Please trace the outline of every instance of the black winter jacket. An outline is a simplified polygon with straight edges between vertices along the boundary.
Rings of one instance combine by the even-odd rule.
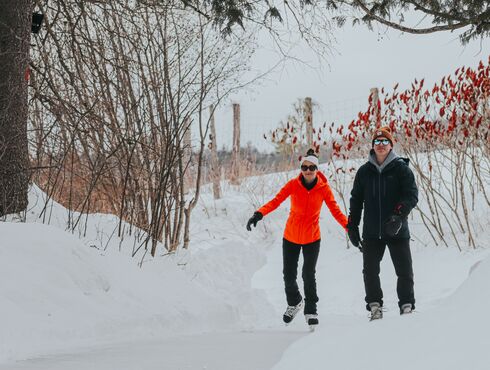
[[[418,201],[418,191],[413,174],[408,165],[410,160],[395,156],[395,158],[379,171],[375,164],[369,161],[360,167],[356,174],[350,200],[350,223],[355,226],[359,225],[363,208],[364,208],[363,227],[362,238],[366,240],[379,239],[389,239],[385,234],[383,225],[390,216],[396,213],[395,209],[399,209],[403,218],[403,225],[395,239],[410,239],[407,217],[409,213],[416,205]],[[370,155],[373,156],[373,150]]]

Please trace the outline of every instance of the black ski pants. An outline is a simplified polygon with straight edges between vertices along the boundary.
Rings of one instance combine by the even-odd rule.
[[[316,265],[318,258],[320,247],[320,240],[308,244],[302,245],[293,243],[283,238],[283,275],[284,279],[287,304],[291,306],[296,305],[301,301],[302,297],[297,284],[297,275],[299,256],[302,250],[303,260],[302,276],[304,284],[305,303],[304,310],[305,314],[317,314],[317,303],[319,299],[317,295],[316,282]]]
[[[397,293],[399,301],[398,303],[399,307],[410,302],[415,309],[414,286],[412,260],[409,243],[409,239],[400,239],[398,240],[365,240],[363,243],[363,273],[366,296],[365,299],[366,303],[366,307],[369,311],[369,303],[373,302],[377,302],[383,305],[383,293],[381,287],[379,275],[380,271],[380,263],[383,257],[386,247],[388,247],[397,277]]]

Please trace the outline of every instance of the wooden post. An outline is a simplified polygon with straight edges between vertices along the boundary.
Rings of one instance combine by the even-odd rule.
[[[304,118],[306,126],[306,137],[308,149],[313,147],[313,124],[312,105],[312,101],[311,97],[306,97],[304,100]]]
[[[374,118],[375,116],[376,127],[379,127],[381,122],[381,116],[379,102],[379,93],[378,88],[372,88],[370,89],[371,103],[373,110]]]
[[[221,173],[219,165],[217,150],[216,130],[215,125],[214,111],[214,107],[212,104],[209,108],[210,113],[211,149],[211,169],[210,173],[213,185],[213,191],[214,199],[221,199],[221,190],[220,185]]]
[[[239,164],[240,160],[239,156],[240,146],[240,105],[234,102],[233,107],[233,139],[232,158],[231,181],[232,184],[238,185],[240,182]]]

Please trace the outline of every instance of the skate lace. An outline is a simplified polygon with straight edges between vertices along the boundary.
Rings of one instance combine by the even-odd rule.
[[[293,316],[295,313],[297,309],[297,306],[288,306],[285,313],[286,316]]]
[[[288,306],[288,308],[286,310],[286,315],[288,316],[292,316],[294,313],[295,308],[296,310],[296,306]]]
[[[373,318],[380,318],[383,313],[384,310],[383,307],[372,307],[371,310],[370,317]]]

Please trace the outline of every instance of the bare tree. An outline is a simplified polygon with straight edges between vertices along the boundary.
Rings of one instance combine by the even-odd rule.
[[[62,203],[70,210],[67,227],[84,232],[84,218],[90,212],[109,212],[120,216],[119,235],[136,231],[141,240],[132,253],[144,250],[156,254],[159,241],[169,251],[188,246],[190,217],[199,197],[202,158],[210,121],[203,119],[203,113],[211,103],[216,104],[235,88],[252,50],[248,34],[225,43],[207,20],[191,11],[182,8],[180,2],[145,4],[130,0],[109,2],[83,3],[73,0],[38,1],[47,17],[46,37],[39,41],[33,61],[34,77],[32,81],[32,147],[36,148],[34,160],[42,170],[36,173],[35,180],[49,196]],[[191,149],[186,139],[191,126],[199,131],[198,145]],[[49,219],[48,207],[42,216]],[[130,222],[129,231],[123,220]],[[145,232],[140,233],[134,226]]]

